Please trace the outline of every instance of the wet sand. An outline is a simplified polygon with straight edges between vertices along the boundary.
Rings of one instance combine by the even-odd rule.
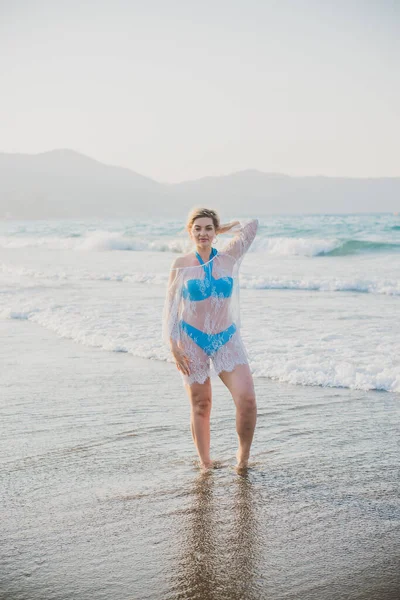
[[[293,386],[256,378],[258,421],[250,470],[242,477],[234,471],[236,444],[233,403],[220,381],[213,383],[212,454],[221,467],[204,476],[199,473],[189,428],[189,408],[179,375],[171,364],[88,348],[58,337],[29,321],[0,321],[1,337],[1,484],[0,598],[10,600],[76,600],[209,599],[394,600],[400,597],[400,510],[398,465],[400,401],[398,394],[329,388]]]

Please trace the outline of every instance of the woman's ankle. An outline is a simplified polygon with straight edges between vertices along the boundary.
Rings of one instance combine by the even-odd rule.
[[[250,449],[246,450],[243,449],[239,447],[239,448],[236,455],[237,461],[237,467],[240,468],[247,468],[248,462],[250,455]]]

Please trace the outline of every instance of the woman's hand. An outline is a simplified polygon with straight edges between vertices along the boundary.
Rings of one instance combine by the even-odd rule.
[[[185,375],[190,375],[189,365],[190,363],[189,359],[186,354],[182,351],[176,343],[171,345],[171,350],[174,357],[177,369]]]
[[[217,235],[225,233],[237,225],[241,225],[239,221],[232,221],[232,222],[225,224],[221,224],[216,232]]]

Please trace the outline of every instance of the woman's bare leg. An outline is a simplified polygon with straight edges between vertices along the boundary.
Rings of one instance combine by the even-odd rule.
[[[191,385],[185,384],[186,389],[191,403],[191,429],[193,440],[197,450],[202,468],[208,468],[212,466],[212,462],[210,458],[210,418],[212,401],[211,384],[209,377],[204,384],[194,383]]]
[[[256,423],[257,414],[257,410],[253,380],[249,366],[247,365],[237,365],[232,372],[223,371],[218,375],[229,390],[236,405],[236,428],[239,440],[239,446],[237,454],[238,468],[241,469],[247,467],[252,442]]]

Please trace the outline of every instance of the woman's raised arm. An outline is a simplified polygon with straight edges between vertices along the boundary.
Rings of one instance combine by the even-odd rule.
[[[239,227],[232,232],[235,236],[227,245],[222,248],[221,252],[228,254],[238,261],[246,253],[253,241],[256,235],[258,227],[258,219],[253,219],[247,223],[243,223],[238,221],[225,225],[221,225],[217,233],[224,233],[235,227]]]

